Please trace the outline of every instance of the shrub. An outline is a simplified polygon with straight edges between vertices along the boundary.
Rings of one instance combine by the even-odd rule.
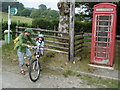
[[[27,27],[32,27],[26,23],[23,23],[11,22],[10,29],[11,29],[13,34],[12,33],[13,37],[13,40],[15,38],[16,26]],[[6,21],[4,22],[2,22],[2,39],[5,39],[3,38],[4,36],[4,31],[8,29],[8,22]]]
[[[54,19],[50,20],[46,18],[37,18],[33,20],[32,23],[32,27],[38,27],[42,29],[44,29],[53,30],[55,25],[57,27],[58,27],[58,23],[59,23],[57,19]]]
[[[92,32],[92,23],[89,21],[87,22],[75,21],[75,32],[81,32],[79,31],[88,32]]]

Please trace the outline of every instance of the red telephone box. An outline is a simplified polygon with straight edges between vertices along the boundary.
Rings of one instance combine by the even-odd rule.
[[[111,66],[113,65],[114,55],[114,46],[115,42],[116,30],[116,5],[111,3],[101,3],[94,6],[93,18],[92,25],[92,37],[91,54],[91,58],[90,63]]]

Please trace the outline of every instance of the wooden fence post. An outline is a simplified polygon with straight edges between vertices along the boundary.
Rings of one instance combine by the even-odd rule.
[[[18,26],[16,26],[16,38],[18,35]]]
[[[70,21],[69,34],[70,41],[69,42],[70,45],[69,50],[69,61],[74,61],[74,23],[75,9],[75,0],[70,0]]]
[[[54,26],[54,31],[56,31],[56,26]],[[56,33],[54,33],[54,36],[56,36]]]

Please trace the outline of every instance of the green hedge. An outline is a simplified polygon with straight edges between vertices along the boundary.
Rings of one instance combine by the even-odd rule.
[[[56,27],[56,31],[58,28],[57,29],[59,22],[59,21],[55,19],[54,20],[50,20],[43,18],[38,18],[34,19],[32,23],[32,27],[40,27],[38,28],[44,29],[53,30],[54,28],[55,25]],[[76,21],[75,22],[75,32],[81,32],[79,31],[87,32],[91,32],[92,30],[92,25],[91,21],[86,22]]]
[[[92,22],[90,21],[87,22],[75,21],[75,32],[82,32],[80,31],[87,32],[92,32]]]
[[[32,23],[32,27],[36,27],[37,28],[38,27],[42,29],[54,30],[54,25],[56,28],[57,29],[59,21],[57,20],[59,19],[48,20],[50,19],[42,18],[37,18],[33,20]]]
[[[54,30],[54,29],[54,25],[56,28],[55,29],[58,30],[58,28],[59,20],[55,19],[53,20],[49,20],[42,18],[43,19],[39,18],[37,18],[32,21],[32,25],[30,25],[26,23],[22,23],[12,22],[11,25],[11,29],[13,33],[13,38],[15,38],[15,28],[16,26],[27,27],[32,27],[37,28],[38,27],[42,29]],[[91,32],[92,30],[92,23],[91,22],[87,22],[75,21],[75,32],[82,32],[80,31],[87,32]],[[3,34],[4,31],[5,30],[7,30],[8,26],[7,22],[3,22],[2,25],[2,34]],[[3,36],[4,35],[2,35],[2,40],[3,38]]]
[[[13,33],[12,36],[13,34],[13,39],[15,38],[15,34],[16,28],[15,30],[16,26],[27,27],[32,27],[30,25],[26,23],[21,23],[23,22],[19,23],[15,22],[11,22],[10,30],[11,29]],[[4,36],[4,31],[8,29],[8,24],[7,23],[9,22],[6,21],[4,22],[2,22],[2,39],[5,39],[3,38]]]

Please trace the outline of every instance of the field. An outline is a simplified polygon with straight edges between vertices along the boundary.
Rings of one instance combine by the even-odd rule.
[[[11,21],[20,22],[22,22],[27,23],[31,25],[32,23],[32,18],[30,18],[19,16],[13,16],[12,14],[11,19]],[[8,21],[8,14],[3,12],[0,12],[1,15],[2,13],[2,18],[3,22],[6,21]]]

